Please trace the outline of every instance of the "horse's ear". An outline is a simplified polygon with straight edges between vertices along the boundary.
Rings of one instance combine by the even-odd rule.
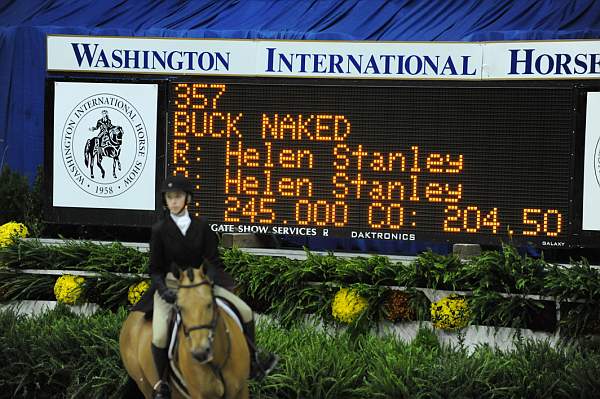
[[[191,282],[195,281],[194,280],[194,269],[192,268],[188,268],[186,271],[187,274],[190,281]]]
[[[200,267],[199,270],[203,279],[207,280],[212,283],[214,283],[213,282],[212,278],[208,275],[208,271],[207,266],[205,261]]]
[[[174,262],[171,263],[171,268],[169,268],[173,271],[174,277],[178,279],[179,281],[183,276],[182,269]]]

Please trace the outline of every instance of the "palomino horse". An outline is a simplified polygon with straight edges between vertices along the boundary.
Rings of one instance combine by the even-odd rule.
[[[105,175],[105,171],[101,165],[103,157],[108,157],[113,158],[113,177],[117,178],[115,169],[118,165],[119,172],[121,169],[121,165],[119,157],[121,152],[121,148],[123,136],[123,129],[119,126],[112,126],[108,132],[104,132],[100,137],[95,137],[87,140],[85,147],[85,165],[90,167],[91,174],[91,178],[94,178],[93,167],[94,160],[96,160],[97,165],[100,169],[102,174],[103,179]]]
[[[177,333],[179,342],[176,352],[177,367],[192,399],[214,399],[218,398],[237,399],[248,399],[249,395],[247,380],[249,375],[250,362],[249,351],[244,334],[239,326],[225,311],[218,307],[213,292],[212,282],[207,279],[203,269],[190,269],[180,273],[176,307],[182,321]],[[150,348],[152,335],[151,321],[145,320],[143,312],[133,311],[126,319],[120,332],[120,346],[121,358],[128,373],[147,399],[152,397],[153,387],[159,379],[156,372]],[[171,379],[172,398],[185,398],[186,396],[176,389]]]

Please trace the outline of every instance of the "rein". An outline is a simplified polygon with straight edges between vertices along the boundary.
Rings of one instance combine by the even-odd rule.
[[[179,285],[179,289],[195,288],[204,285],[211,285],[211,292],[213,308],[213,316],[210,324],[198,325],[187,328],[183,322],[180,308],[176,306],[176,310],[182,320],[181,324],[185,337],[189,338],[189,333],[195,330],[208,329],[209,333],[208,339],[211,349],[214,343],[215,330],[219,319],[220,311],[216,302],[213,290],[214,284],[211,282],[206,280],[198,283],[183,285]],[[224,320],[223,320],[227,341],[227,348],[224,362],[221,366],[214,364],[211,360],[207,365],[215,375],[216,377],[220,379],[224,387],[226,386],[224,380],[222,372],[230,357],[231,353],[231,339],[229,330]]]
[[[209,341],[212,347],[214,336],[214,332],[218,319],[219,312],[217,310],[216,306],[217,306],[213,291],[213,284],[210,282],[205,280],[198,283],[185,285],[179,285],[179,289],[186,288],[195,288],[204,285],[211,285],[211,292],[213,307],[213,316],[210,324],[199,325],[188,328],[182,323],[183,332],[186,337],[189,337],[190,332],[196,330],[206,329],[210,330]],[[178,313],[181,314],[180,309],[176,307]]]

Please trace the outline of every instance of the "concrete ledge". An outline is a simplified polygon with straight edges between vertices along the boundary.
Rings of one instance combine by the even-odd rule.
[[[469,259],[479,255],[481,255],[482,250],[480,244],[453,244],[453,253],[461,259]]]
[[[549,342],[551,346],[556,347],[560,340],[559,334],[535,331],[528,329],[519,329],[503,327],[495,327],[474,325],[468,326],[463,329],[456,331],[447,331],[434,328],[431,322],[425,321],[421,322],[406,322],[393,324],[389,322],[385,322],[381,323],[381,332],[377,335],[393,335],[405,341],[411,341],[415,338],[418,331],[421,326],[431,329],[435,334],[441,344],[448,345],[455,347],[461,345],[471,353],[479,346],[484,345],[488,345],[493,348],[506,351],[515,349],[517,342],[521,339],[528,339]]]
[[[51,246],[57,246],[64,245],[67,243],[80,243],[87,242],[99,245],[111,245],[117,243],[116,241],[109,241],[87,240],[75,240],[65,239],[43,238],[25,238],[21,240],[28,241],[39,241],[42,245]],[[126,247],[134,248],[141,252],[145,252],[149,251],[149,243],[123,242],[117,242]]]
[[[470,354],[478,347],[484,345],[503,351],[514,350],[518,342],[523,339],[547,342],[553,347],[557,347],[562,342],[559,334],[523,329],[471,325],[456,331],[447,331],[434,328],[432,323],[428,321],[413,321],[393,323],[383,320],[377,327],[370,330],[370,334],[380,337],[392,336],[401,341],[410,342],[414,340],[420,328],[427,328],[435,334],[440,344],[465,348]],[[304,321],[305,325],[323,331],[333,334],[337,334],[348,330],[345,326],[326,324],[314,316],[305,316]],[[259,315],[257,319],[258,323],[278,323],[268,315]]]
[[[258,238],[255,234],[249,233],[223,233],[221,241],[221,245],[225,248],[230,248],[234,247],[243,248],[262,248],[264,245]]]
[[[20,315],[38,315],[54,308],[58,305],[58,301],[27,300],[23,300],[19,301],[12,301],[5,303],[0,303],[0,311],[11,310]],[[99,310],[99,306],[94,303],[82,303],[84,304],[68,306],[71,312],[77,315],[86,316],[92,315]]]

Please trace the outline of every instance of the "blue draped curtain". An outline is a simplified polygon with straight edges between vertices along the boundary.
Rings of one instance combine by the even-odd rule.
[[[43,159],[44,119],[44,89],[46,61],[45,39],[47,34],[74,34],[85,35],[263,39],[413,41],[478,41],[600,38],[600,2],[587,0],[545,0],[533,1],[499,0],[466,1],[448,0],[426,1],[404,0],[389,1],[371,0],[198,0],[194,1],[172,0],[7,0],[0,7],[0,165],[5,163],[32,178]]]

